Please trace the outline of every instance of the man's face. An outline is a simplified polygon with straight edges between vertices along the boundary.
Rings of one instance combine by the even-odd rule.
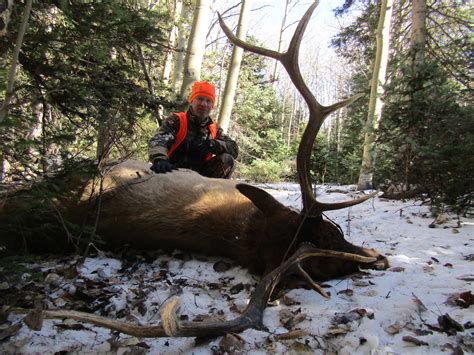
[[[212,109],[212,100],[209,98],[205,96],[198,96],[192,101],[191,106],[192,110],[194,114],[195,115],[201,118],[204,118],[209,116]]]

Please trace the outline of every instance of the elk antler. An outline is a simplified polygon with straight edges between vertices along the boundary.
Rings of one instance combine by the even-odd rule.
[[[161,312],[161,325],[153,326],[146,326],[134,325],[100,316],[83,312],[64,310],[54,310],[32,311],[36,314],[48,319],[54,319],[69,318],[103,327],[138,337],[180,337],[219,336],[228,333],[238,333],[250,328],[261,329],[263,325],[263,313],[273,292],[281,280],[290,273],[297,272],[301,274],[313,289],[325,297],[330,297],[303,269],[300,262],[310,257],[328,257],[349,260],[362,263],[370,263],[377,260],[373,257],[367,257],[341,252],[318,249],[309,244],[302,244],[294,254],[281,265],[263,278],[256,287],[247,306],[241,315],[235,319],[221,322],[211,321],[196,322],[190,321],[178,321],[176,314],[178,298],[173,298],[166,304]],[[24,310],[14,310],[19,313]]]
[[[302,195],[303,205],[303,213],[310,215],[317,216],[321,215],[324,211],[340,209],[358,204],[373,196],[373,194],[354,200],[338,203],[322,203],[317,201],[313,191],[310,176],[310,158],[315,139],[324,120],[327,116],[338,109],[350,104],[362,96],[361,93],[352,97],[329,106],[324,106],[319,103],[307,86],[301,74],[299,67],[299,49],[303,35],[313,12],[320,2],[316,0],[308,9],[298,24],[287,51],[282,53],[253,45],[239,39],[234,35],[224,22],[220,14],[218,14],[220,25],[230,41],[235,45],[254,53],[273,58],[281,62],[298,91],[300,92],[308,106],[309,112],[309,118],[307,126],[303,134],[299,147],[297,157],[297,168]]]

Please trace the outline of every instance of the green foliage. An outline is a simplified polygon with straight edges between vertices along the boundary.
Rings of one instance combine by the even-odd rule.
[[[280,107],[276,94],[271,84],[265,79],[266,75],[265,58],[249,53],[245,53],[242,63],[238,87],[231,120],[231,132],[235,135],[240,147],[239,165],[237,173],[244,178],[261,181],[269,180],[273,181],[284,179],[289,173],[288,169],[282,168],[288,166],[289,152],[283,137],[283,130],[279,121]]]
[[[257,182],[276,182],[281,181],[282,175],[289,173],[289,167],[283,162],[278,162],[267,160],[254,159],[249,165],[242,166],[240,169],[240,174],[246,179]]]
[[[70,203],[77,205],[82,189],[90,180],[94,178],[97,172],[96,164],[90,161],[72,162],[64,166],[64,170],[55,177],[43,179],[42,181],[4,197],[6,201],[0,215],[0,246],[7,254],[23,252],[38,252],[45,251],[62,253],[66,251],[81,251],[88,242],[93,232],[93,228],[83,223],[84,214],[80,218],[81,213],[77,208],[70,211],[71,215],[62,215],[58,208],[59,205],[66,206]]]
[[[458,197],[474,191],[472,180],[474,173],[474,129],[472,125],[473,109],[469,106],[460,105],[457,98],[461,96],[458,86],[450,82],[445,72],[437,64],[426,63],[420,71],[415,73],[408,67],[404,67],[403,74],[398,80],[394,80],[389,88],[401,95],[387,97],[385,113],[381,134],[381,141],[391,143],[392,148],[381,151],[381,159],[390,159],[390,165],[387,164],[386,173],[391,179],[409,184],[420,185],[437,203],[444,202],[455,205]]]
[[[395,2],[394,19],[391,34],[391,57],[388,69],[388,81],[383,99],[385,103],[380,131],[378,132],[375,183],[381,185],[388,183],[416,186],[429,195],[435,204],[447,203],[460,206],[472,196],[473,152],[472,100],[468,80],[468,63],[473,49],[469,45],[468,6],[456,1],[449,6],[444,2],[438,2],[428,8],[427,29],[428,33],[425,56],[425,64],[413,71],[412,62],[413,55],[409,36],[403,32],[411,18],[409,14],[411,8]],[[353,91],[368,93],[368,83],[372,70],[369,64],[373,61],[374,36],[377,18],[376,4],[366,3],[355,23],[342,31],[332,43],[340,54],[356,67],[352,82]],[[349,118],[342,127],[339,155],[345,173],[335,176],[337,182],[354,182],[357,178],[362,150],[363,129],[367,110],[367,99],[361,99],[349,108]],[[340,12],[342,13],[356,2],[347,0]],[[329,166],[332,155],[330,151],[327,157]]]
[[[103,135],[111,149],[111,157],[119,157],[132,153],[143,146],[134,140],[140,130],[140,121],[155,111],[159,103],[165,103],[170,92],[157,84],[154,95],[151,94],[144,79],[144,69],[140,63],[140,52],[159,61],[165,34],[163,23],[169,22],[167,15],[157,10],[153,12],[132,2],[91,2],[35,1],[19,60],[21,64],[17,79],[15,96],[8,118],[2,124],[2,150],[5,158],[21,173],[27,167],[38,175],[52,168],[45,161],[58,162],[79,157],[95,158],[98,133]],[[20,3],[15,10],[9,28],[8,36],[3,39],[2,51],[8,54],[12,52],[22,8]],[[41,132],[32,133],[32,127],[41,127]],[[146,70],[153,70],[154,63]]]

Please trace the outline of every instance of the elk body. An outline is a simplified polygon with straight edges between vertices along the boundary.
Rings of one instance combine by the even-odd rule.
[[[383,259],[377,252],[353,245],[346,241],[336,225],[320,217],[309,217],[287,208],[262,189],[230,180],[206,178],[190,170],[178,170],[165,174],[155,174],[149,170],[149,163],[128,160],[113,167],[104,174],[97,233],[114,247],[128,246],[139,249],[176,248],[229,257],[256,274],[266,274],[278,267],[286,257],[290,255],[301,242],[308,242],[322,249],[334,250]],[[313,265],[308,272],[316,279],[322,280],[348,274],[357,270],[359,264],[351,262],[323,260],[321,265]],[[90,196],[92,185],[83,192],[84,204]],[[79,209],[71,208],[76,215]]]
[[[182,170],[156,175],[150,171],[147,163],[126,161],[104,172],[100,190],[91,182],[82,193],[82,204],[70,206],[65,210],[77,215],[87,203],[88,197],[93,196],[98,206],[97,232],[111,244],[121,246],[128,244],[135,248],[156,248],[171,247],[230,257],[251,270],[264,275],[242,316],[233,320],[221,322],[195,322],[179,321],[173,316],[175,303],[171,302],[163,309],[161,325],[146,327],[132,325],[78,312],[58,311],[44,311],[43,316],[53,318],[67,317],[89,322],[137,336],[209,336],[241,331],[250,327],[257,328],[262,325],[263,311],[276,286],[290,274],[298,274],[314,289],[323,295],[328,296],[315,281],[327,279],[349,274],[361,267],[382,269],[388,267],[387,259],[374,250],[353,245],[345,240],[341,230],[337,225],[323,218],[323,212],[348,207],[362,202],[371,196],[346,202],[325,204],[318,201],[313,193],[309,170],[310,156],[315,138],[325,118],[334,111],[356,100],[357,96],[329,106],[322,106],[315,98],[303,80],[298,65],[298,53],[303,33],[318,2],[313,2],[298,25],[287,51],[282,53],[251,45],[235,37],[220,18],[220,24],[230,41],[246,50],[280,61],[308,105],[309,119],[299,147],[297,158],[297,168],[302,195],[303,207],[301,212],[292,211],[278,202],[264,190],[234,181],[204,178],[193,172]]]

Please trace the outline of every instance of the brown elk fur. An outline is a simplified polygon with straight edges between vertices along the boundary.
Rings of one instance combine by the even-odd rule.
[[[366,256],[371,254],[364,249],[345,241],[337,226],[321,218],[308,218],[282,205],[264,190],[232,180],[206,178],[190,170],[179,170],[164,174],[154,174],[147,163],[128,160],[111,168],[104,176],[100,205],[97,233],[114,247],[128,246],[139,249],[175,248],[228,257],[254,272],[267,274],[280,264],[291,245],[295,248],[300,242],[310,242],[320,248],[350,252]],[[356,271],[358,266],[354,263],[318,260],[307,271],[317,279],[325,279]],[[98,202],[98,182],[89,185],[83,192],[81,200],[84,207],[92,193]],[[80,209],[70,207],[63,212],[77,214]],[[296,243],[291,243],[296,236]]]

